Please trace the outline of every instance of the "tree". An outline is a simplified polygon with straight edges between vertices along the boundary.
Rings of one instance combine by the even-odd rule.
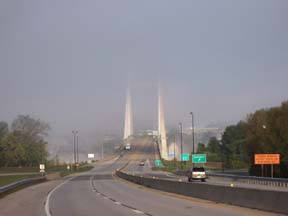
[[[0,166],[4,164],[5,163],[4,154],[4,146],[3,141],[5,137],[9,132],[9,130],[8,123],[1,121],[0,122]]]
[[[197,149],[197,154],[206,153],[207,151],[207,150],[204,143],[199,143]]]
[[[288,177],[287,168],[288,170],[288,105],[288,101],[284,101],[279,107],[275,107],[268,109],[263,109],[259,110],[254,113],[249,115],[247,119],[247,146],[249,151],[250,165],[250,173],[254,175],[258,175],[261,173],[260,166],[254,164],[254,154],[261,153],[280,153],[280,166],[274,166],[274,176],[281,177]],[[266,175],[269,176],[271,175],[270,170],[271,169],[267,169]]]
[[[223,156],[224,162],[226,168],[242,168],[246,166],[247,166],[249,159],[248,161],[248,156],[246,144],[246,132],[247,124],[248,123],[241,121],[235,125],[231,125],[227,127],[226,128],[222,136],[221,140],[222,144],[221,148]]]
[[[0,122],[0,140],[2,138],[9,133],[9,130],[8,123],[1,121]]]
[[[207,160],[213,162],[220,162],[222,160],[221,155],[222,157],[221,152],[221,148],[219,140],[216,139],[216,137],[211,137],[207,145]]]
[[[13,136],[15,136],[24,149],[25,153],[25,161],[23,161],[23,165],[30,166],[34,166],[40,163],[45,161],[48,155],[47,149],[46,148],[47,144],[44,140],[44,136],[47,135],[47,132],[50,128],[48,124],[39,120],[36,120],[27,115],[19,115],[13,122],[11,127]]]
[[[25,154],[25,150],[23,145],[21,145],[21,143],[18,137],[13,134],[8,134],[3,140],[1,144],[2,153],[1,157],[3,158],[1,166],[20,166],[25,160],[26,155]]]

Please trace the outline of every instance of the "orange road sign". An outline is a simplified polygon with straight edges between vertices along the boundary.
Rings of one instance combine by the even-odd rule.
[[[268,164],[280,164],[280,154],[255,154],[254,157],[254,163],[255,165]]]

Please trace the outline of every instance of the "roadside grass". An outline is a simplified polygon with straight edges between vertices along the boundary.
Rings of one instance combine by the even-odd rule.
[[[60,171],[60,176],[62,177],[73,174],[78,173],[80,173],[88,171],[94,168],[93,166],[85,165],[86,166],[81,166],[76,169],[70,170],[65,169],[65,170]]]
[[[192,162],[190,161],[183,161],[181,166],[181,162],[179,161],[166,161],[162,160],[163,166],[156,166],[152,167],[152,170],[155,171],[162,171],[174,173],[179,170],[186,171],[190,170],[190,169],[192,166]],[[221,171],[221,168],[217,167],[213,167],[207,166],[204,164],[199,164],[199,166],[204,166],[206,170],[213,171]]]
[[[162,171],[174,173],[175,172],[178,170],[189,170],[192,165],[192,163],[188,161],[184,161],[181,166],[181,162],[177,161],[166,161],[162,160],[163,166],[158,166],[152,167],[152,170],[155,171]]]
[[[4,176],[0,176],[0,187],[16,182],[22,180],[27,179],[38,178],[42,176],[39,174],[35,174],[37,175],[14,175]]]
[[[0,170],[0,174],[3,173],[35,173],[39,172],[39,168],[37,167],[1,167]]]

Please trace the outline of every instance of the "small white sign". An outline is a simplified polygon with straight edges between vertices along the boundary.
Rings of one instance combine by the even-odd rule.
[[[88,154],[88,158],[91,159],[92,159],[96,156],[93,154]]]
[[[67,170],[70,170],[70,165],[67,165]]]
[[[45,164],[40,164],[39,168],[40,166],[40,170],[45,170]]]

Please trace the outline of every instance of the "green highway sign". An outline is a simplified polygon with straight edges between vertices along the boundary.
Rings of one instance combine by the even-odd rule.
[[[207,161],[206,154],[193,154],[192,157],[192,163],[206,163]]]
[[[182,153],[181,156],[181,161],[189,161],[189,153]]]
[[[154,166],[162,166],[162,161],[160,160],[155,160],[154,164],[156,165]]]

